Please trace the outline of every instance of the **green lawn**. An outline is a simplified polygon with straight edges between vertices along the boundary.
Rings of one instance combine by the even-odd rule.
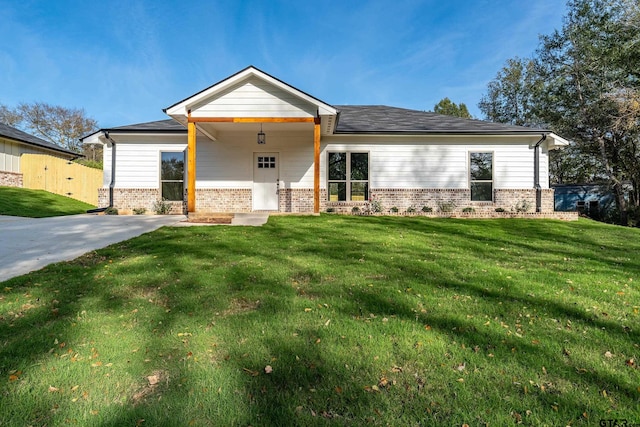
[[[34,190],[22,188],[8,187],[0,187],[0,215],[5,215],[37,218],[79,214],[84,213],[88,210],[96,207],[71,198],[58,195],[42,190]]]
[[[0,425],[164,426],[275,425],[386,425],[503,426],[508,425],[593,426],[612,419],[640,424],[640,231],[583,220],[568,222],[541,220],[467,220],[323,215],[319,217],[272,217],[264,227],[212,227],[166,228],[0,284]]]

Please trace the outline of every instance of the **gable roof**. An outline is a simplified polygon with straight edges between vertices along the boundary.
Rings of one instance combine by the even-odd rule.
[[[336,107],[338,111],[338,122],[335,130],[335,134],[531,134],[550,133],[549,130],[496,123],[481,120],[460,118],[429,112],[379,105],[342,105]],[[85,139],[99,132],[128,133],[187,133],[186,126],[173,118],[156,121],[127,125],[96,131],[83,137]]]
[[[466,119],[429,112],[381,105],[343,105],[335,107],[339,110],[338,120],[335,133],[340,134],[537,134],[551,132],[547,130],[489,122],[475,119]]]
[[[32,135],[10,126],[2,123],[0,123],[0,137],[2,137],[16,141],[29,145],[56,151],[62,153],[76,157],[81,157],[81,154],[68,150],[58,145]]]
[[[212,97],[234,85],[247,79],[252,77],[256,77],[271,84],[300,99],[316,106],[320,116],[327,115],[335,115],[336,111],[334,107],[315,97],[253,66],[249,66],[244,69],[190,96],[162,110],[171,117],[178,117],[182,115],[186,115],[186,111],[190,110],[191,106],[196,105],[205,99]]]

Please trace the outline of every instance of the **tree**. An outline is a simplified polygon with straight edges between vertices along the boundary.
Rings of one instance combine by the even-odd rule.
[[[550,35],[541,37],[541,43],[534,58],[526,60],[516,58],[509,61],[488,86],[488,91],[478,106],[489,120],[517,125],[549,128],[575,142],[568,149],[551,155],[552,178],[558,181],[578,179],[603,180],[609,183],[615,194],[620,223],[627,224],[628,210],[640,215],[640,7],[635,0],[570,0],[563,27]],[[626,184],[632,188],[628,198],[625,189]]]
[[[434,113],[457,117],[464,118],[472,118],[472,117],[468,110],[467,106],[463,103],[457,104],[453,102],[447,97],[445,97],[437,103],[434,107]]]
[[[488,93],[482,97],[478,107],[489,121],[520,126],[535,126],[539,124],[539,120],[534,111],[534,95],[538,85],[534,68],[534,60],[516,58],[508,60],[504,67],[497,74],[494,80],[488,84]]]
[[[637,4],[627,0],[571,0],[568,4],[569,12],[562,30],[542,38],[542,43],[537,53],[536,71],[540,85],[537,102],[537,113],[559,133],[576,141],[582,152],[597,156],[603,174],[613,189],[622,224],[627,224],[628,203],[634,213],[639,210],[640,171],[640,33],[637,26],[639,13]],[[626,197],[625,186],[628,182],[632,188],[630,198]]]
[[[98,128],[97,121],[86,116],[85,110],[52,105],[46,103],[36,102],[34,103],[20,103],[15,109],[11,110],[4,105],[0,106],[0,119],[10,125],[16,127],[69,150],[83,154],[84,148],[78,139],[84,135]]]
[[[13,127],[18,127],[23,118],[17,113],[6,106],[0,103],[0,123]]]

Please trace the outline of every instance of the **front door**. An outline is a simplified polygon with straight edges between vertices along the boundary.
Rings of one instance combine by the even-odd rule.
[[[278,184],[279,174],[278,153],[254,153],[254,174],[252,198],[253,200],[253,210],[261,210],[278,211]]]

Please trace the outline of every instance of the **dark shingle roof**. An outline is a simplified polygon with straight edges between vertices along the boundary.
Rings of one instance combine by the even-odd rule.
[[[163,120],[127,125],[111,128],[100,129],[84,136],[79,139],[82,141],[93,135],[100,132],[129,133],[187,133],[186,127],[174,119],[166,119]]]
[[[373,134],[379,133],[385,134],[405,133],[410,134],[507,134],[549,132],[544,130],[489,122],[480,120],[459,118],[430,112],[378,105],[368,106],[343,105],[334,107],[339,110],[338,122],[336,128],[336,133],[347,134],[358,134],[362,133]]]
[[[103,129],[112,132],[151,132],[155,131],[162,132],[188,132],[185,126],[179,122],[173,119],[162,120],[116,127],[108,129]]]
[[[10,126],[2,123],[0,123],[0,137],[5,137],[5,138],[40,147],[75,156],[81,156],[81,155],[72,151],[63,148],[58,145],[32,135]]]
[[[542,132],[550,132],[547,130],[496,123],[473,119],[466,119],[417,110],[378,105],[370,106],[343,105],[335,107],[339,112],[335,134],[342,134],[538,134]],[[162,133],[187,133],[186,126],[173,119],[155,121],[129,125],[99,130],[108,132],[137,133],[157,132]],[[98,132],[95,132],[82,138],[83,139]]]

